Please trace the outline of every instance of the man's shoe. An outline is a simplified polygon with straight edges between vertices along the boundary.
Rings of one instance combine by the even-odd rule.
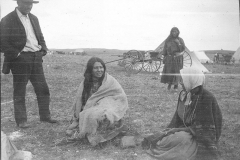
[[[40,119],[40,121],[44,122],[53,123],[57,123],[57,120],[51,119],[52,118],[47,118],[45,119]]]
[[[25,129],[25,128],[29,128],[31,126],[25,122],[17,124],[18,127]]]

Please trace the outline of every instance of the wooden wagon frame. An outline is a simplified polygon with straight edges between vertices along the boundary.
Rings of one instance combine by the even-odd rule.
[[[131,73],[136,74],[143,70],[143,71],[152,72],[159,72],[161,67],[163,67],[162,62],[163,64],[163,58],[164,58],[161,52],[151,51],[153,50],[145,51],[130,50],[122,55],[118,55],[118,57],[122,57],[123,58],[112,61],[106,62],[105,64],[117,61],[119,66],[123,66],[127,72]],[[184,67],[188,67],[192,65],[192,60],[190,55],[185,51],[182,52],[177,54],[176,56],[183,56],[183,63]]]

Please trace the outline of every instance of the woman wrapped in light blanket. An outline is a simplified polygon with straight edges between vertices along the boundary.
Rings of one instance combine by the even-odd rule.
[[[73,122],[68,128],[66,132],[68,136],[72,136],[72,138],[83,138],[87,137],[88,141],[94,146],[100,143],[111,139],[118,135],[123,129],[123,122],[122,120],[128,108],[128,104],[127,97],[124,91],[121,86],[114,77],[106,73],[106,67],[104,63],[101,59],[96,57],[92,57],[87,64],[86,70],[84,74],[84,79],[81,83],[78,89],[77,93],[76,98],[73,105]]]

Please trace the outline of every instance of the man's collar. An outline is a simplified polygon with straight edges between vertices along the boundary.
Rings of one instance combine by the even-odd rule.
[[[19,19],[21,17],[25,17],[29,18],[28,15],[27,13],[27,15],[23,15],[16,6],[16,10],[18,17],[19,15]]]

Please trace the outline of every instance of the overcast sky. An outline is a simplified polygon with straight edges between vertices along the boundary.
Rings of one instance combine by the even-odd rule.
[[[56,48],[60,49],[71,48],[96,48],[123,49],[154,50],[169,35],[171,28],[175,26],[179,28],[180,32],[180,37],[182,37],[187,47],[191,50],[216,50],[220,49],[229,50],[236,50],[239,46],[239,31],[239,1],[237,0],[146,0],[39,0],[39,4],[34,4],[33,8],[31,12],[38,17],[48,48]],[[10,0],[1,0],[1,18],[13,10],[17,5],[16,1]]]

